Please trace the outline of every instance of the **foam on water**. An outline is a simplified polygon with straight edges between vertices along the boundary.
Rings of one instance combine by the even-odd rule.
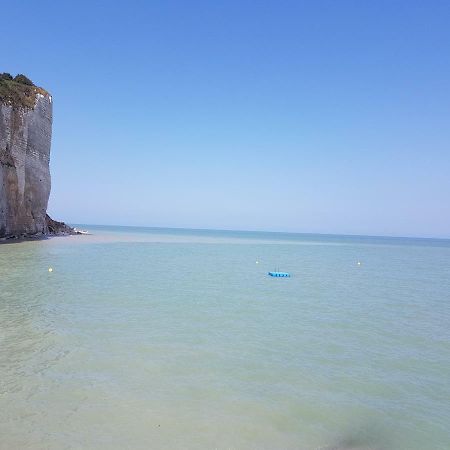
[[[0,246],[0,448],[63,448],[296,449],[450,449],[450,387],[450,241],[261,233],[89,227],[92,235]],[[275,266],[294,275],[282,280],[266,276]]]

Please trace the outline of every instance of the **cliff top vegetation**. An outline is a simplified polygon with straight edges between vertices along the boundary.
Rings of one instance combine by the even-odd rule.
[[[19,74],[14,77],[8,73],[0,73],[0,103],[8,105],[33,109],[36,102],[36,94],[48,95],[48,93],[43,89],[34,85],[32,81],[23,74]]]

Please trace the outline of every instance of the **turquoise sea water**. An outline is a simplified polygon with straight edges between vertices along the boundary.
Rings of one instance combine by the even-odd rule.
[[[328,449],[343,448],[378,449],[450,449],[450,241],[434,240],[104,227],[88,227],[93,235],[0,245],[0,449]],[[292,278],[277,279],[266,276],[268,270],[278,269],[291,272]]]

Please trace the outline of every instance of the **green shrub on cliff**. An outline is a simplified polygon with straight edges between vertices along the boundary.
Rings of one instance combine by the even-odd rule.
[[[0,73],[0,81],[3,80],[13,80],[13,78],[11,74],[9,73]]]
[[[14,81],[18,83],[30,86],[34,86],[33,82],[23,74],[18,74],[14,77]]]
[[[30,108],[34,108],[36,101],[36,94],[39,93],[43,95],[48,93],[43,89],[35,86],[31,80],[22,74],[18,74],[14,78],[8,73],[0,73],[0,103],[1,103],[15,107]]]

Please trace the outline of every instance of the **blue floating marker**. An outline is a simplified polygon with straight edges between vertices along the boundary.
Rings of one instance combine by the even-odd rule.
[[[268,276],[269,275],[273,277],[290,277],[290,273],[286,272],[282,272],[274,271],[272,272],[268,272]]]

